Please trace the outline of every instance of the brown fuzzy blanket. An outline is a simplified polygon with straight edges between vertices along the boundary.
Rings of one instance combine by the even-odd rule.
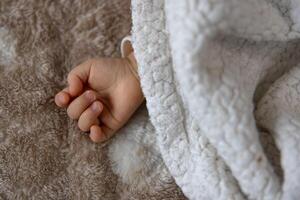
[[[81,0],[70,1],[64,0],[57,1],[19,0],[0,0],[0,7],[0,199],[143,199],[184,199],[183,195],[171,179],[167,182],[153,186],[149,185],[147,190],[138,190],[124,183],[121,178],[114,174],[107,154],[110,143],[100,145],[91,143],[87,137],[79,131],[75,123],[67,117],[65,110],[56,107],[53,99],[56,92],[63,88],[68,71],[81,62],[91,57],[110,56],[120,56],[119,49],[120,40],[131,31],[130,0],[91,0],[87,1]]]

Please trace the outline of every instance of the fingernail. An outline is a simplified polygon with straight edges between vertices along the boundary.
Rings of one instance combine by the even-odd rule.
[[[92,107],[91,107],[94,112],[99,112],[100,110],[100,105],[99,107],[98,103],[94,102],[92,105]]]
[[[64,103],[65,101],[64,95],[63,94],[59,94],[58,97],[59,102]]]
[[[96,98],[94,94],[92,93],[94,92],[88,91],[87,91],[85,95],[90,101],[94,101]]]

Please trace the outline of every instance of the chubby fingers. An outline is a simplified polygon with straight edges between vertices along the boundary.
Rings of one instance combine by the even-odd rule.
[[[92,141],[96,143],[101,142],[103,142],[107,140],[114,135],[115,131],[111,129],[106,126],[93,125],[90,129],[90,134],[89,136]]]
[[[79,96],[83,91],[84,86],[88,80],[89,76],[90,69],[94,60],[91,59],[81,64],[76,67],[68,74],[68,79],[67,77],[68,83],[68,87],[63,90],[57,94],[56,93],[55,99],[55,103],[60,107],[65,107],[70,103],[71,97],[73,98]]]
[[[94,101],[81,115],[79,118],[78,123],[78,127],[83,131],[89,131],[92,126],[95,125],[99,124],[98,117],[101,113],[103,109],[103,105],[102,103],[98,101]]]
[[[93,125],[90,129],[90,139],[94,142],[98,143],[99,142],[103,142],[107,140],[113,136],[117,131],[118,129],[122,127],[125,122],[124,120],[121,121],[116,118],[111,111],[108,110],[107,107],[103,107],[103,109],[99,118],[100,119],[102,124],[100,126],[98,125]]]
[[[82,94],[71,102],[67,109],[68,116],[72,119],[79,119],[80,115],[97,99],[97,96],[95,92],[91,90],[87,90]]]
[[[74,96],[79,96],[82,92],[85,84],[88,80],[91,66],[92,66],[93,60],[91,59],[81,64],[76,67],[68,74],[68,78],[67,78],[69,86],[69,92],[71,96],[76,97]]]
[[[69,103],[71,99],[71,97],[68,91],[68,88],[67,88],[63,89],[63,90],[56,94],[55,98],[55,102],[57,106],[62,107],[67,107],[67,106]]]

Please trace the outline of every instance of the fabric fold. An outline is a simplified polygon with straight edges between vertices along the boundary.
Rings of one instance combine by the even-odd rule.
[[[256,126],[257,120],[253,113],[256,106],[254,99],[258,89],[262,97],[268,88],[261,89],[260,83],[273,80],[269,77],[280,77],[297,62],[283,55],[293,56],[293,52],[289,50],[288,43],[300,37],[297,27],[293,25],[299,20],[293,12],[294,8],[289,1],[255,1],[238,0],[222,1],[214,0],[168,1],[150,0],[141,2],[133,0],[132,5],[133,28],[132,33],[133,46],[139,66],[142,88],[145,95],[151,121],[156,131],[157,142],[163,159],[171,174],[186,196],[191,199],[294,199],[297,193],[298,185],[291,189],[286,189],[285,183],[283,186],[269,161],[260,139],[260,133]],[[283,159],[281,164],[286,170],[293,166]],[[288,69],[284,62],[291,64]],[[280,56],[281,64],[276,61]],[[280,149],[289,152],[295,150]],[[288,136],[290,141],[295,136]],[[286,194],[292,192],[290,196]]]

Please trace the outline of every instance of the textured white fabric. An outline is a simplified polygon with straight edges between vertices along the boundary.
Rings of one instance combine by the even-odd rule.
[[[297,199],[300,195],[299,147],[299,129],[298,112],[294,109],[299,107],[298,79],[294,76],[299,72],[299,45],[299,2],[284,0],[231,0],[227,1],[211,0],[148,0],[142,1],[132,0],[132,14],[133,20],[132,41],[139,67],[139,73],[151,121],[155,129],[156,144],[169,171],[188,198],[195,199]],[[272,134],[282,155],[281,163],[284,173],[284,183],[281,182],[270,163],[261,143],[256,123],[267,131]],[[292,103],[282,104],[288,95]],[[252,112],[257,109],[257,121]],[[295,71],[286,74],[291,68]],[[271,95],[278,91],[278,96]],[[286,91],[294,91],[293,95]],[[284,80],[278,78],[284,75]]]

